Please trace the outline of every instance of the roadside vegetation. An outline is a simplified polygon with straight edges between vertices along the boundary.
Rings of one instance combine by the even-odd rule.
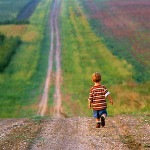
[[[134,83],[132,77],[134,72],[133,67],[124,60],[119,59],[111,53],[102,41],[102,39],[96,36],[82,11],[79,6],[77,2],[66,0],[62,2],[62,7],[60,19],[62,51],[62,60],[63,80],[63,84],[62,88],[63,94],[63,104],[67,111],[71,115],[88,115],[92,113],[88,108],[88,101],[89,91],[93,84],[91,78],[92,73],[97,71],[102,74],[102,84],[105,84],[112,94],[111,94],[114,100],[114,106],[109,106],[111,104],[108,104],[108,112],[112,115],[120,113],[129,113],[144,109],[148,110],[149,106],[147,104],[150,98],[149,94],[146,92],[144,93],[145,97],[143,98],[139,92],[140,88]],[[141,90],[145,89],[143,87]]]
[[[0,74],[0,116],[1,118],[12,117],[27,117],[31,116],[37,112],[40,97],[42,93],[46,75],[49,49],[49,42],[44,38],[48,34],[48,30],[46,27],[49,23],[49,14],[51,5],[51,1],[47,0],[42,0],[38,5],[34,12],[30,18],[30,25],[26,26],[26,30],[22,34],[21,32],[20,38],[22,41],[21,45],[17,48],[8,66],[6,67],[4,72]]]

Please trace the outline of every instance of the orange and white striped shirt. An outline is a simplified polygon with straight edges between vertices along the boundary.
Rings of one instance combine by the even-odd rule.
[[[90,91],[89,98],[88,100],[91,101],[93,109],[94,110],[102,110],[107,108],[107,103],[105,98],[111,93],[109,92],[108,92],[107,88],[103,85],[96,85],[96,86],[94,85],[91,89]]]

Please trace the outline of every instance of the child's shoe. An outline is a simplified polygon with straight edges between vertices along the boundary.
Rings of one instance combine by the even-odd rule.
[[[100,128],[101,124],[101,122],[97,122],[96,124],[96,128]]]
[[[105,116],[101,116],[101,124],[103,128],[105,125]]]

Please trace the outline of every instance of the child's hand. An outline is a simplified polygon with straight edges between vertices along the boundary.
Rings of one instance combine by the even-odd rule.
[[[113,100],[111,98],[110,102],[113,106]]]
[[[111,104],[113,105],[113,101],[110,95],[108,95],[108,99],[109,99]]]

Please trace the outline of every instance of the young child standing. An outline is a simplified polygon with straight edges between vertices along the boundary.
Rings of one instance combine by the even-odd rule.
[[[106,111],[107,105],[106,98],[107,96],[113,106],[113,101],[110,95],[110,93],[105,86],[100,84],[101,82],[101,74],[96,72],[92,76],[92,81],[93,81],[95,85],[91,88],[89,97],[88,101],[89,99],[89,109],[91,109],[91,105],[92,103],[93,111],[93,117],[96,118],[96,128],[100,128],[100,126],[104,127],[105,125],[105,119],[107,115],[107,109]],[[100,120],[101,118],[101,122]]]

